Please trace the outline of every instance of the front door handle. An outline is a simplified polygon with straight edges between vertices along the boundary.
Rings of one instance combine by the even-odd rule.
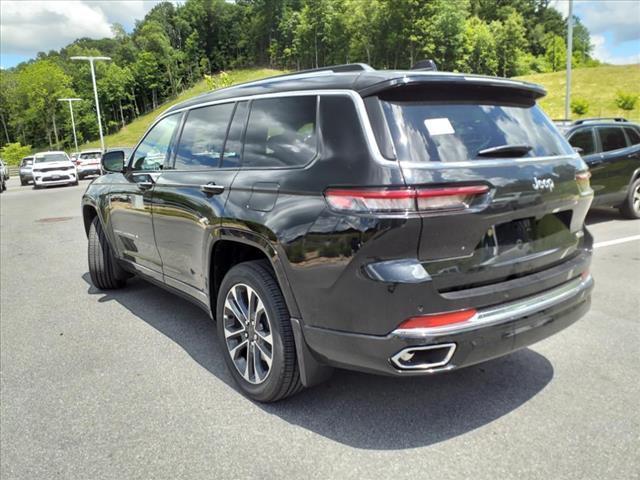
[[[200,185],[200,189],[205,193],[212,195],[218,195],[224,192],[224,186],[222,185],[216,185],[215,183],[211,182],[211,183]]]
[[[142,190],[147,190],[151,189],[154,185],[154,182],[152,181],[143,181],[141,182],[137,182],[138,187]]]

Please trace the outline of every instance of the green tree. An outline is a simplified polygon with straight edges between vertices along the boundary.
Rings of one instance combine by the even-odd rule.
[[[445,0],[436,0],[426,6],[424,17],[419,21],[423,28],[423,46],[422,51],[426,58],[434,59],[439,69],[449,71],[456,71],[462,61],[464,54],[466,25],[465,20],[468,14],[468,2],[464,0],[449,1]]]
[[[133,77],[128,67],[120,67],[114,63],[110,63],[106,66],[104,74],[98,81],[98,90],[106,102],[106,104],[111,106],[112,110],[112,118],[117,118],[119,112],[121,127],[125,126],[124,110],[122,103],[123,99],[127,102],[131,100],[131,87],[133,83]]]
[[[32,119],[35,123],[39,123],[46,133],[49,146],[53,147],[54,143],[51,134],[55,135],[55,145],[59,143],[58,133],[55,114],[59,105],[58,98],[70,96],[73,92],[70,87],[71,80],[58,65],[49,60],[39,60],[27,66],[19,72],[19,92],[26,101],[25,116]]]
[[[477,17],[470,17],[465,23],[463,54],[459,64],[462,71],[479,74],[496,75],[498,67],[498,63],[495,39],[488,25]]]
[[[516,12],[512,12],[504,22],[497,21],[491,22],[491,29],[496,40],[496,47],[498,62],[498,71],[499,75],[506,77],[516,76],[519,59],[526,44],[524,22],[522,16]]]
[[[566,53],[567,47],[562,37],[554,34],[548,34],[545,40],[545,57],[552,71],[558,71],[566,68]]]

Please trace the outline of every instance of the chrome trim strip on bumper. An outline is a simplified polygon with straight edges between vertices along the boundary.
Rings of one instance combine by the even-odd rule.
[[[579,277],[551,290],[519,300],[480,310],[470,320],[456,324],[447,325],[438,327],[407,329],[395,329],[391,335],[407,338],[421,338],[461,333],[525,317],[556,305],[585,292],[593,285],[591,274],[585,279]]]

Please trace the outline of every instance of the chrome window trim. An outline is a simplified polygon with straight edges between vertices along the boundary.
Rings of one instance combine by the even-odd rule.
[[[516,164],[567,159],[581,161],[579,154],[538,157],[531,157],[515,159],[502,159],[475,161],[451,162],[418,162],[391,160],[383,157],[376,140],[366,109],[363,98],[353,89],[314,89],[312,90],[297,90],[259,94],[245,95],[217,100],[208,101],[173,110],[167,110],[159,115],[142,137],[143,140],[150,130],[165,117],[198,108],[214,105],[233,102],[248,101],[256,99],[273,98],[297,96],[346,96],[351,98],[354,103],[359,120],[364,133],[370,156],[378,163],[386,167],[397,166],[412,168],[432,169],[436,170],[450,168],[464,168],[484,166],[498,166],[508,164]],[[420,72],[420,74],[434,74],[438,72]],[[138,148],[140,141],[134,150]]]

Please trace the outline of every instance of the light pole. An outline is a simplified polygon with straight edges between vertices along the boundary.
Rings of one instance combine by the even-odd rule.
[[[102,151],[106,150],[105,149],[101,120],[101,116],[95,75],[94,62],[98,60],[110,61],[112,59],[110,57],[102,56],[74,56],[69,58],[73,60],[87,60],[90,64],[93,87],[98,121],[100,139]]]
[[[569,119],[571,87],[572,51],[573,35],[573,13],[572,15],[573,0],[569,0],[569,9],[567,22],[568,22],[567,38],[566,71],[566,83],[565,106],[565,119]]]
[[[62,98],[57,100],[64,103],[64,101],[68,102],[70,111],[72,125],[73,135],[75,146],[76,153],[78,153],[78,148],[76,132],[73,111],[72,102],[77,101],[81,101],[81,99],[79,98]]]

